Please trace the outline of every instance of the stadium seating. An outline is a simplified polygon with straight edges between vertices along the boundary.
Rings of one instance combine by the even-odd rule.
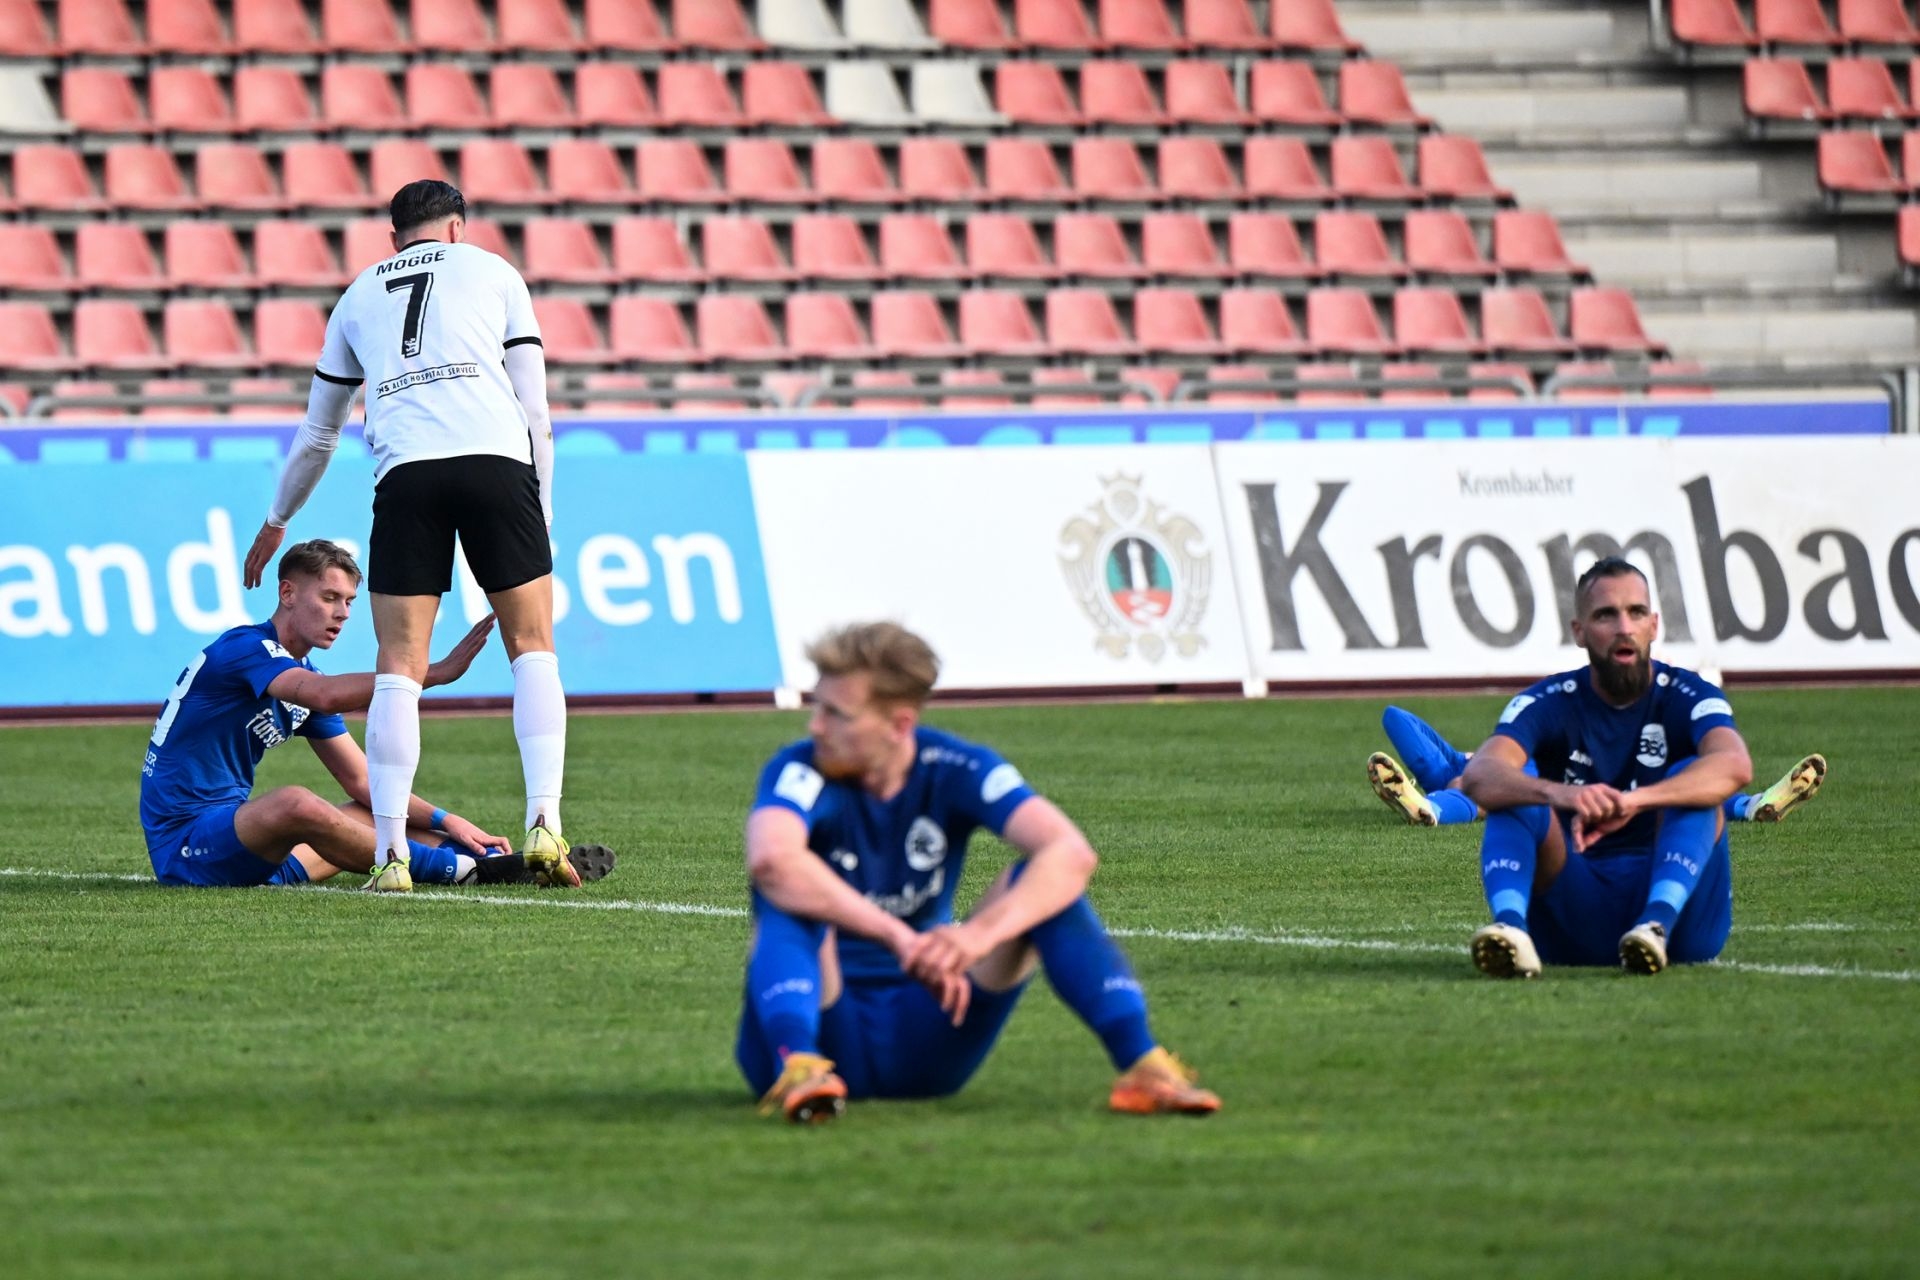
[[[83,288],[99,290],[157,290],[167,287],[168,277],[142,228],[131,223],[89,222],[76,228],[74,246],[75,280]]]
[[[52,228],[34,223],[0,223],[0,288],[25,291],[64,291],[74,288],[77,282],[68,268]]]

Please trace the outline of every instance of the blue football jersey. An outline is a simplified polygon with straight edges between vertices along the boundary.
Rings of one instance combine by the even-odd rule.
[[[141,820],[148,831],[164,828],[212,807],[243,803],[252,790],[257,765],[267,750],[296,735],[316,739],[331,738],[347,731],[338,714],[318,714],[268,696],[265,689],[280,673],[297,668],[316,670],[309,661],[294,659],[280,644],[272,622],[228,630],[193,659],[182,672],[154,725],[142,770]]]
[[[808,826],[808,847],[832,866],[842,879],[882,909],[922,931],[953,920],[952,902],[964,865],[967,840],[981,826],[998,835],[1019,805],[1035,794],[1016,769],[991,749],[923,726],[916,731],[916,756],[901,792],[890,800],[879,800],[854,781],[830,780],[816,770],[811,741],[793,743],[774,755],[761,774],[754,808],[781,807],[798,814]],[[842,936],[837,943],[843,971],[848,978],[898,976],[900,968],[889,950],[869,940]]]
[[[1574,785],[1604,783],[1623,791],[1662,781],[1673,763],[1697,754],[1700,741],[1713,728],[1735,725],[1731,707],[1722,690],[1694,672],[1655,661],[1649,691],[1625,709],[1611,706],[1594,690],[1587,666],[1543,679],[1514,697],[1504,709],[1494,732],[1512,739],[1528,752],[1542,779]],[[1621,829],[1603,838],[1588,850],[1588,857],[1649,848],[1659,816],[1651,812],[1639,814]]]

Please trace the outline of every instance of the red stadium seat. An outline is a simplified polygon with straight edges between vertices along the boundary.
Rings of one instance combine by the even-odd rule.
[[[1062,273],[1047,257],[1032,224],[1025,215],[1005,213],[979,213],[968,217],[965,231],[967,264],[972,274],[983,277],[1052,279]]]
[[[0,290],[63,291],[75,287],[76,281],[68,269],[51,227],[37,223],[0,223]]]
[[[477,0],[410,0],[410,29],[413,42],[422,49],[458,53],[488,51],[496,45],[485,14]]]
[[[459,151],[460,188],[470,202],[509,205],[542,204],[550,199],[549,193],[542,185],[526,148],[519,142],[509,139],[473,139],[462,144]],[[568,173],[569,186],[589,187],[588,179],[584,176]],[[579,151],[568,151],[569,162],[589,164]],[[555,154],[561,154],[556,143]]]
[[[747,400],[708,395],[675,399],[670,408],[675,413],[707,414],[744,412],[753,407]],[[743,384],[731,373],[682,372],[674,374],[670,380],[676,390],[717,391],[739,391]]]
[[[961,354],[965,350],[955,339],[941,311],[938,300],[932,294],[915,290],[884,290],[873,293],[870,304],[871,328],[876,348],[881,354],[895,357],[945,359]]]
[[[701,227],[702,262],[707,272],[714,278],[765,281],[790,281],[797,278],[796,273],[782,256],[774,240],[770,226],[761,218],[749,216],[718,216],[706,218]]]
[[[230,305],[221,299],[171,299],[164,308],[162,323],[163,345],[167,356],[175,365],[199,368],[244,368],[253,366],[257,361],[247,347],[237,319]]]
[[[942,387],[981,388],[999,388],[1005,386],[1005,380],[1000,370],[985,368],[946,368],[941,371],[939,382]],[[942,397],[940,404],[943,409],[963,412],[1011,407],[1015,403],[1009,395],[983,394],[958,394]]]
[[[1275,42],[1260,29],[1246,0],[1184,0],[1184,29],[1191,44],[1206,48],[1260,50],[1271,48]]]
[[[371,217],[351,220],[343,231],[343,260],[347,272],[356,275],[367,268],[394,255],[395,251],[392,241],[392,229],[389,219]]]
[[[534,314],[540,329],[542,345],[547,362],[560,364],[606,363],[611,355],[587,304],[576,298],[540,296],[533,299]]]
[[[1399,67],[1391,62],[1350,60],[1340,64],[1338,94],[1342,114],[1349,120],[1365,124],[1427,128],[1434,122],[1415,108]]]
[[[1573,348],[1561,335],[1542,295],[1532,288],[1495,288],[1486,290],[1481,294],[1481,330],[1486,347],[1498,351],[1565,353]]]
[[[609,345],[613,356],[622,360],[676,365],[701,363],[707,358],[697,350],[678,305],[669,299],[653,296],[624,294],[614,298],[609,308]]]
[[[1237,199],[1244,194],[1240,181],[1236,178],[1219,141],[1210,137],[1188,136],[1166,136],[1160,140],[1157,154],[1160,190],[1167,196],[1184,199],[1203,200]]]
[[[1237,274],[1286,278],[1305,278],[1321,275],[1318,268],[1308,260],[1292,220],[1281,213],[1248,211],[1231,214],[1228,224],[1228,260]]]
[[[254,314],[254,349],[261,364],[312,368],[317,360],[324,344],[326,316],[318,304],[306,300],[266,298],[256,304]]]
[[[1246,364],[1210,364],[1206,370],[1206,382],[1211,383],[1259,383],[1271,381],[1268,371],[1264,366]],[[1282,397],[1277,386],[1272,390],[1245,389],[1209,390],[1202,398],[1205,403],[1212,405],[1247,405],[1277,403]]]
[[[1379,135],[1348,135],[1334,138],[1330,147],[1330,177],[1335,190],[1345,197],[1384,200],[1413,200],[1422,196],[1422,189],[1407,180],[1398,153],[1390,139]]]
[[[166,226],[163,237],[167,277],[173,285],[212,289],[252,289],[260,279],[249,266],[231,222],[217,220],[175,220]],[[257,243],[262,228],[271,225],[309,225],[260,223],[255,227],[254,236]]]
[[[1838,0],[1838,30],[1846,40],[1856,43],[1908,46],[1920,44],[1920,30],[1915,27],[1902,0]]]
[[[879,265],[890,276],[920,279],[951,279],[973,274],[958,253],[944,221],[934,214],[886,214],[879,225]],[[875,320],[876,340],[881,326]]]
[[[108,207],[88,175],[85,161],[78,151],[58,144],[25,144],[13,149],[12,192],[19,205],[26,210],[96,211]]]
[[[1099,0],[1098,6],[1100,34],[1107,44],[1116,48],[1159,50],[1186,50],[1192,43],[1174,28],[1168,0]]]
[[[1283,47],[1349,54],[1359,52],[1362,46],[1346,34],[1334,9],[1333,0],[1287,0],[1270,6],[1271,35]]]
[[[258,281],[264,287],[313,288],[330,288],[342,286],[349,278],[341,269],[321,227],[308,220],[264,220],[256,224],[253,231],[254,257],[259,264]],[[169,268],[173,267],[173,246],[170,238],[168,253]]]
[[[1365,390],[1350,387],[1332,388],[1323,390],[1313,389],[1313,384],[1350,382],[1356,379],[1357,373],[1351,362],[1303,364],[1294,370],[1294,378],[1298,385],[1292,396],[1295,403],[1305,406],[1362,403],[1371,399]]]
[[[1393,328],[1396,341],[1405,349],[1428,353],[1453,354],[1474,354],[1483,350],[1483,344],[1473,336],[1458,294],[1448,289],[1428,287],[1410,287],[1397,291],[1393,305]]]
[[[84,299],[75,304],[72,316],[74,354],[77,362],[90,367],[124,369],[151,369],[168,367],[170,362],[160,349],[142,308],[134,302],[114,299]]]
[[[1073,194],[1063,179],[1051,148],[1046,142],[1033,138],[998,137],[988,140],[985,150],[986,194],[992,198],[1026,201],[1054,202],[1070,199]]]
[[[1197,294],[1187,289],[1154,287],[1140,290],[1133,298],[1134,335],[1143,350],[1159,353],[1197,355],[1217,355],[1225,349],[1208,322],[1205,310]]]
[[[665,217],[636,215],[619,218],[612,226],[612,268],[621,279],[657,283],[702,282],[708,274],[695,263],[675,221]]]
[[[282,169],[285,176],[285,203],[300,208],[341,208],[362,209],[385,204],[402,183],[378,193],[370,191],[347,148],[340,143],[310,141],[290,143],[282,150]]]
[[[55,406],[81,397],[112,396],[120,393],[120,389],[112,382],[100,379],[67,379],[56,383],[49,391]],[[125,411],[117,408],[87,406],[75,408],[54,407],[47,416],[54,421],[90,420],[119,416]]]
[[[1909,130],[1901,138],[1901,168],[1905,176],[1905,186],[1910,192],[1920,186],[1920,130]]]
[[[201,55],[218,55],[233,52],[233,46],[226,34],[212,0],[147,0],[146,11],[147,44],[156,52]]]
[[[1496,213],[1493,225],[1493,255],[1496,265],[1504,272],[1585,276],[1589,274],[1587,267],[1570,259],[1555,219],[1546,211],[1508,210]]]
[[[1139,345],[1125,333],[1110,297],[1104,292],[1092,289],[1067,288],[1050,291],[1045,298],[1046,337],[1055,350],[1076,355],[1121,355],[1137,353]]]
[[[593,138],[561,138],[551,144],[547,154],[550,194],[554,200],[575,203],[628,204],[638,196],[618,155],[610,144]]]
[[[1291,355],[1304,353],[1309,347],[1298,331],[1285,299],[1279,292],[1268,288],[1238,287],[1223,291],[1220,297],[1220,336],[1224,347],[1233,351],[1258,354]]]
[[[371,63],[331,62],[322,69],[320,82],[323,119],[329,127],[373,131],[397,131],[408,126],[407,115],[387,69]]]
[[[1316,216],[1314,225],[1315,261],[1325,273],[1344,276],[1397,277],[1407,274],[1405,265],[1393,255],[1378,218],[1364,211],[1343,210],[1322,212]]]
[[[1038,367],[1029,372],[1029,385],[1034,389],[1028,401],[1030,407],[1036,409],[1065,409],[1102,407],[1107,399],[1093,384],[1093,379],[1087,370],[1079,367]],[[1038,388],[1064,388],[1064,391],[1043,391]]]
[[[576,67],[574,89],[577,122],[582,126],[649,127],[659,123],[658,111],[636,66],[619,62],[583,62]]]
[[[1072,126],[1082,124],[1086,118],[1069,93],[1059,68],[1048,62],[1010,60],[999,64],[995,71],[994,103],[997,110],[1011,121],[1023,124]]]
[[[104,170],[104,187],[107,200],[119,208],[147,210],[194,208],[201,204],[190,191],[173,154],[162,147],[132,144],[109,147],[106,152]]]
[[[1442,374],[1441,367],[1432,363],[1399,361],[1382,363],[1378,372],[1382,383],[1398,383],[1419,380],[1438,379]],[[1450,392],[1432,388],[1405,388],[1383,387],[1379,399],[1384,403],[1394,403],[1449,398]],[[1416,346],[1401,334],[1403,345]]]
[[[625,52],[651,52],[677,49],[679,42],[667,35],[651,0],[584,0],[584,24],[586,44],[596,49]]]
[[[1247,139],[1243,156],[1246,190],[1248,197],[1298,201],[1331,201],[1336,195],[1319,171],[1305,142],[1295,137],[1272,135],[1254,135]]]
[[[61,110],[63,118],[77,130],[94,133],[146,133],[152,128],[145,104],[125,72],[106,67],[79,66],[66,69],[61,76]]]
[[[1071,163],[1075,193],[1082,198],[1125,201],[1157,199],[1160,191],[1149,176],[1133,141],[1125,137],[1081,136],[1072,140]]]
[[[1498,272],[1497,266],[1483,256],[1473,229],[1462,214],[1452,209],[1424,209],[1408,211],[1403,226],[1405,259],[1409,268],[1418,275],[1491,276]]]
[[[312,132],[321,124],[302,77],[293,68],[271,65],[240,66],[234,73],[234,124],[241,132]]]
[[[165,288],[169,282],[143,228],[132,223],[88,222],[76,228],[74,247],[75,277],[80,286],[92,289],[123,290],[152,290]]]
[[[1590,287],[1574,290],[1569,301],[1569,336],[1574,344],[1583,349],[1618,353],[1667,354],[1667,348],[1646,333],[1632,295],[1625,289]]]
[[[1530,395],[1534,387],[1534,380],[1528,367],[1521,364],[1497,362],[1478,362],[1468,365],[1468,377],[1482,379],[1503,379],[1520,384],[1527,389],[1525,394]],[[1468,389],[1467,398],[1470,402],[1508,402],[1523,399],[1523,394],[1517,387],[1488,385]]]
[[[1014,32],[1020,43],[1040,48],[1086,50],[1104,48],[1106,43],[1097,35],[1079,0],[1014,0]]]
[[[388,0],[321,0],[321,27],[322,41],[330,53],[405,53],[414,50],[413,44],[401,36],[398,21]]]
[[[407,108],[410,124],[416,128],[464,129],[488,122],[489,114],[471,74],[462,66],[449,62],[415,62],[406,69],[405,78]]]
[[[866,138],[820,137],[813,143],[811,161],[815,192],[821,199],[839,202],[890,203],[901,199],[876,144]]]
[[[1748,25],[1734,0],[1671,0],[1671,24],[1674,37],[1684,43],[1718,47],[1755,48],[1761,41]]]
[[[1395,354],[1400,348],[1384,332],[1371,297],[1362,289],[1343,287],[1326,287],[1309,290],[1306,303],[1306,330],[1309,344],[1318,350],[1357,354]]]
[[[1164,95],[1167,114],[1174,120],[1187,123],[1237,125],[1252,124],[1256,119],[1241,103],[1237,95],[1226,63],[1209,59],[1184,59],[1170,62],[1165,69]]]
[[[617,278],[601,249],[592,226],[582,221],[548,216],[529,219],[523,228],[524,276],[530,283],[605,284],[614,282]]]
[[[42,13],[38,0],[0,0],[0,54],[10,57],[29,58],[50,58],[58,55],[58,44]]]
[[[1848,192],[1870,196],[1903,192],[1908,187],[1893,171],[1893,165],[1887,161],[1887,149],[1877,133],[1840,129],[1821,133],[1816,166],[1820,175],[1820,185],[1832,192]]]
[[[125,0],[58,0],[57,12],[60,41],[64,53],[127,56],[144,54],[149,46],[137,30]]]
[[[1750,118],[1819,121],[1832,120],[1833,114],[1820,100],[1804,63],[1794,59],[1774,58],[1756,58],[1748,60],[1743,69],[1743,106]]]
[[[1301,126],[1338,127],[1344,118],[1327,103],[1319,76],[1311,62],[1300,59],[1268,59],[1254,63],[1250,74],[1249,103],[1251,114],[1260,121]]]
[[[695,48],[739,52],[759,52],[767,47],[757,34],[752,22],[735,0],[672,0],[672,28],[674,36],[681,45]]]
[[[805,278],[851,280],[870,280],[880,278],[884,274],[876,262],[858,223],[844,214],[811,214],[797,218],[792,225],[792,259],[796,270]]]
[[[697,300],[695,316],[698,346],[703,353],[712,358],[747,360],[781,359],[788,353],[759,298],[737,294],[705,294]]]
[[[500,257],[518,268],[519,261],[512,252],[502,229],[496,223],[477,217],[469,217],[465,225],[464,242]]]
[[[1164,125],[1171,119],[1156,100],[1143,68],[1136,63],[1119,59],[1093,59],[1080,64],[1080,103],[1085,119],[1090,123],[1121,125]]]
[[[789,293],[785,305],[787,345],[791,353],[804,358],[841,359],[862,359],[874,355],[874,350],[847,293]]]
[[[6,364],[10,369],[25,371],[57,371],[73,367],[74,362],[63,348],[51,314],[44,305],[32,302],[0,301],[0,349],[6,352]]]
[[[1154,276],[1192,278],[1217,278],[1237,274],[1236,269],[1223,260],[1207,223],[1196,213],[1149,213],[1141,223],[1141,261],[1146,273]]]
[[[576,52],[584,47],[570,17],[566,0],[497,0],[497,45],[503,50],[521,50],[537,52]]]
[[[256,147],[243,143],[210,143],[199,148],[195,160],[195,183],[201,202],[214,208],[245,209],[281,208],[286,204],[264,153]],[[113,190],[110,171],[109,192]]]
[[[811,203],[818,195],[808,187],[791,148],[778,138],[729,138],[723,151],[723,174],[727,194],[738,200],[780,203]]]
[[[169,65],[152,68],[148,82],[149,117],[156,130],[226,134],[234,132],[235,122],[232,109],[219,81],[209,72],[199,67]]]
[[[717,181],[699,145],[687,139],[651,138],[641,142],[636,150],[637,192],[642,199],[672,203],[725,203],[730,198]]]
[[[1834,58],[1827,65],[1828,102],[1834,117],[1853,119],[1909,119],[1916,114],[1901,97],[1886,63],[1876,58]]]
[[[742,125],[745,120],[721,69],[714,64],[705,62],[669,62],[658,68],[656,91],[660,123],[671,126],[730,128]]]
[[[1011,50],[1019,44],[1008,33],[1002,23],[995,0],[930,0],[928,27],[933,38],[943,44],[972,49]]]
[[[964,147],[957,139],[945,137],[904,138],[899,149],[899,194],[907,198],[945,203],[971,201],[982,197],[985,193]],[[820,149],[825,145],[824,141],[816,146],[816,171],[819,166]]]
[[[1897,241],[1900,260],[1905,266],[1912,267],[1920,266],[1920,205],[1908,205],[1900,207],[1897,224]]]
[[[1479,141],[1471,137],[1445,134],[1426,134],[1417,143],[1417,168],[1420,186],[1430,195],[1462,200],[1512,201],[1512,193],[1494,182]]]
[[[742,72],[741,105],[748,124],[783,127],[812,127],[833,124],[836,119],[825,110],[810,69],[801,63],[773,61],[755,61],[747,64]]]
[[[1844,43],[1842,36],[1829,22],[1819,0],[1755,0],[1755,29],[1761,41],[1769,44],[1836,45]]]
[[[492,110],[491,118],[497,124],[513,128],[548,129],[573,127],[577,121],[573,107],[562,87],[555,69],[549,64],[500,61],[493,65],[489,74],[489,94]]]
[[[403,186],[413,181],[427,179],[449,181],[449,173],[437,150],[421,139],[384,139],[374,143],[369,153],[369,186],[376,198],[388,199]]]
[[[167,377],[142,380],[139,393],[145,402],[138,411],[142,419],[182,419],[187,420],[223,416],[226,411],[225,406],[213,406],[205,382],[199,379]],[[165,403],[190,396],[199,398],[196,403]]]
[[[286,377],[245,377],[231,379],[228,384],[229,395],[236,397],[261,397],[271,395],[299,395],[300,403],[235,403],[230,410],[233,417],[251,419],[304,418],[306,389],[310,378],[297,385]]]
[[[856,412],[912,411],[924,408],[926,402],[916,395],[876,394],[855,397],[846,404],[849,409]],[[915,386],[915,377],[911,371],[892,369],[854,371],[849,384],[855,388],[882,391],[889,389],[908,388]]]
[[[1033,356],[1047,353],[1050,349],[1039,333],[1026,300],[1016,292],[993,289],[976,289],[963,292],[959,299],[959,338],[963,346],[977,353],[1013,356]]]
[[[1055,260],[1060,274],[1068,276],[1128,279],[1144,275],[1143,269],[1134,256],[1116,218],[1107,213],[1065,213],[1056,218],[1054,225]]]
[[[251,53],[294,54],[316,54],[321,48],[301,0],[234,0],[232,10],[234,47]]]

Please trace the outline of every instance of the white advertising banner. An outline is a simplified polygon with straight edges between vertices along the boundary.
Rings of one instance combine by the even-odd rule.
[[[1260,676],[1272,682],[1538,676],[1585,661],[1566,635],[1575,576],[1601,554],[1624,553],[1650,575],[1663,632],[1654,654],[1679,665],[1745,672],[1917,669],[1920,656],[1920,440],[1895,436],[1758,439],[1423,441],[1217,445],[1215,454],[1234,571],[1242,593],[1248,650]]]
[[[802,650],[831,626],[875,618],[895,620],[925,635],[943,659],[942,688],[1063,687],[1244,682],[1250,672],[1208,447],[1159,445],[1047,449],[879,450],[750,454],[748,464],[774,613],[776,640],[788,688],[811,688],[815,675]]]

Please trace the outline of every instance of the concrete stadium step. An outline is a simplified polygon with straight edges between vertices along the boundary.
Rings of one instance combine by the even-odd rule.
[[[1644,301],[1641,310],[1648,331],[1683,355],[1707,361],[1794,363],[1800,364],[1911,361],[1920,342],[1913,308],[1863,307],[1835,310],[1756,308],[1687,312],[1663,311],[1658,301]]]
[[[1752,159],[1688,160],[1642,160],[1627,156],[1583,162],[1546,157],[1490,156],[1495,180],[1513,189],[1522,205],[1548,209],[1566,218],[1573,209],[1648,208],[1700,209],[1731,203],[1759,204],[1765,192],[1763,165]]]
[[[1508,135],[1559,130],[1605,131],[1620,128],[1647,131],[1684,131],[1692,122],[1690,98],[1685,88],[1662,86],[1605,86],[1581,88],[1425,88],[1413,86],[1414,101],[1420,110],[1433,116],[1448,131],[1482,135]]]
[[[1685,287],[1724,288],[1733,285],[1752,287],[1763,281],[1775,285],[1829,284],[1840,271],[1839,241],[1831,234],[1777,235],[1657,235],[1619,236],[1567,234],[1568,252],[1606,281],[1640,290],[1676,282]]]

